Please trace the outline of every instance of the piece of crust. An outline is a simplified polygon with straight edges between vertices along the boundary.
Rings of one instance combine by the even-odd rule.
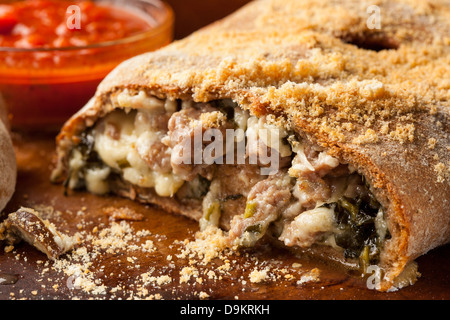
[[[11,198],[15,190],[17,174],[17,168],[15,152],[10,134],[6,107],[3,102],[2,98],[0,93],[0,165],[0,214]]]

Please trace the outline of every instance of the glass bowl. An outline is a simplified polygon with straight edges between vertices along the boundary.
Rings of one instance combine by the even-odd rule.
[[[93,96],[98,85],[105,76],[122,61],[145,52],[152,51],[170,43],[173,39],[173,28],[174,16],[171,8],[164,2],[157,0],[102,0],[94,2],[114,6],[136,14],[148,21],[153,26],[150,30],[117,40],[97,43],[84,46],[79,46],[52,48],[24,48],[0,47],[0,105],[4,103],[9,113],[10,123],[13,129],[26,129],[57,130],[71,115],[75,113]]]

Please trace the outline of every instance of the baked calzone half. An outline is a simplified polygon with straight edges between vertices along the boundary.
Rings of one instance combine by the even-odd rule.
[[[81,188],[100,195],[114,194],[158,205],[167,210],[198,220],[201,228],[220,227],[226,231],[231,247],[248,247],[265,238],[297,251],[333,260],[366,273],[374,265],[380,272],[379,291],[392,290],[414,282],[417,275],[416,257],[450,241],[450,160],[449,141],[450,7],[445,1],[377,1],[376,7],[369,1],[264,0],[252,2],[230,16],[160,50],[135,57],[123,63],[106,77],[89,103],[65,124],[57,139],[57,164],[51,179],[65,183],[66,190]]]

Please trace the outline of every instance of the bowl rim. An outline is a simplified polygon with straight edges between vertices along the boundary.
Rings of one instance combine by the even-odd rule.
[[[174,20],[174,12],[170,5],[163,1],[159,0],[133,0],[137,2],[147,3],[153,5],[157,5],[159,9],[163,10],[166,16],[164,20],[159,24],[146,31],[140,32],[127,37],[122,38],[115,40],[103,41],[82,46],[49,47],[22,48],[10,47],[4,47],[0,46],[0,52],[34,53],[41,52],[75,51],[81,50],[110,47],[116,45],[120,45],[128,43],[136,42],[140,40],[146,39],[160,33],[168,27],[173,26]],[[121,2],[126,5],[131,6],[127,0],[105,0],[95,1],[96,2],[110,2],[115,5]]]

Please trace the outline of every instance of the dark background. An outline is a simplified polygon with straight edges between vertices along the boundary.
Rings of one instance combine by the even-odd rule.
[[[204,26],[224,17],[233,12],[247,3],[251,1],[248,0],[165,0],[165,2],[171,6],[175,14],[175,23],[174,38],[179,39],[184,37],[196,30]]]

